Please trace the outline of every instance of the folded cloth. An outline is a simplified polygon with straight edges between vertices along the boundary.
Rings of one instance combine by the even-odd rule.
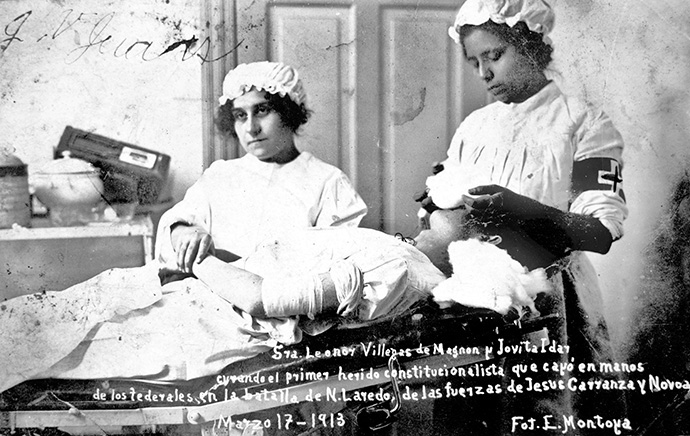
[[[132,311],[150,306],[161,298],[161,288],[156,264],[141,268],[115,269],[108,270],[86,281],[59,292],[46,292],[20,296],[0,303],[0,392],[5,390],[44,371],[70,352],[102,322],[123,316]]]
[[[279,342],[288,343],[298,342],[301,338],[297,323],[293,318],[254,318],[238,309],[214,292],[200,280],[193,277],[163,285],[163,297],[154,304],[101,324],[73,350],[61,360],[37,377],[67,379],[143,378],[161,380],[187,380],[217,373],[230,363],[249,358],[269,350]]]

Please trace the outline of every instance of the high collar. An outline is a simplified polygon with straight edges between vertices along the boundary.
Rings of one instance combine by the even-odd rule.
[[[554,81],[549,81],[543,88],[523,102],[519,103],[509,103],[504,105],[508,111],[516,113],[525,113],[530,112],[537,108],[547,104],[554,100],[561,94],[560,90]]]
[[[297,156],[289,162],[283,163],[268,162],[259,160],[258,158],[251,154],[245,154],[242,158],[251,166],[255,168],[266,168],[281,167],[294,162],[306,159],[310,155],[306,152],[298,152]]]

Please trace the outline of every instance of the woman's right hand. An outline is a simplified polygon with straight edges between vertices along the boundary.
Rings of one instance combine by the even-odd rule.
[[[201,262],[208,254],[214,254],[215,250],[214,244],[211,235],[202,228],[197,226],[192,226],[180,223],[177,223],[171,230],[171,240],[173,248],[177,256],[177,265],[180,270],[187,273],[191,273],[193,264]]]

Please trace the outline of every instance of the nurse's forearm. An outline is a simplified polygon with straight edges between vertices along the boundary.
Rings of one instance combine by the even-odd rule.
[[[613,241],[610,231],[602,224],[600,220],[591,216],[564,212],[544,205],[545,215],[538,217],[533,217],[523,220],[523,226],[533,239],[554,253],[572,250],[590,251],[602,254],[606,254],[609,250]]]
[[[517,221],[520,226],[530,237],[556,255],[561,255],[573,250],[591,251],[603,254],[607,253],[613,241],[612,236],[607,228],[595,217],[567,212],[545,204],[497,185],[483,185],[469,190],[469,194],[480,196],[476,198],[467,198],[466,202],[473,210],[473,214],[479,214],[480,218],[485,214],[488,219],[501,218],[504,214],[507,221]]]

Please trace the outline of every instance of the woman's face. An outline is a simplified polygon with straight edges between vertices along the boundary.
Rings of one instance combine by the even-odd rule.
[[[240,143],[247,153],[253,155],[262,161],[283,163],[291,160],[296,152],[293,133],[282,121],[279,114],[271,107],[267,99],[265,91],[259,91],[253,89],[234,99],[232,112],[235,121],[234,128]]]
[[[536,93],[543,86],[546,79],[544,75],[529,58],[519,53],[514,46],[509,44],[497,36],[483,29],[474,29],[464,38],[463,43],[466,59],[473,67],[478,76],[483,80],[488,91],[499,101],[506,103],[521,103]]]

